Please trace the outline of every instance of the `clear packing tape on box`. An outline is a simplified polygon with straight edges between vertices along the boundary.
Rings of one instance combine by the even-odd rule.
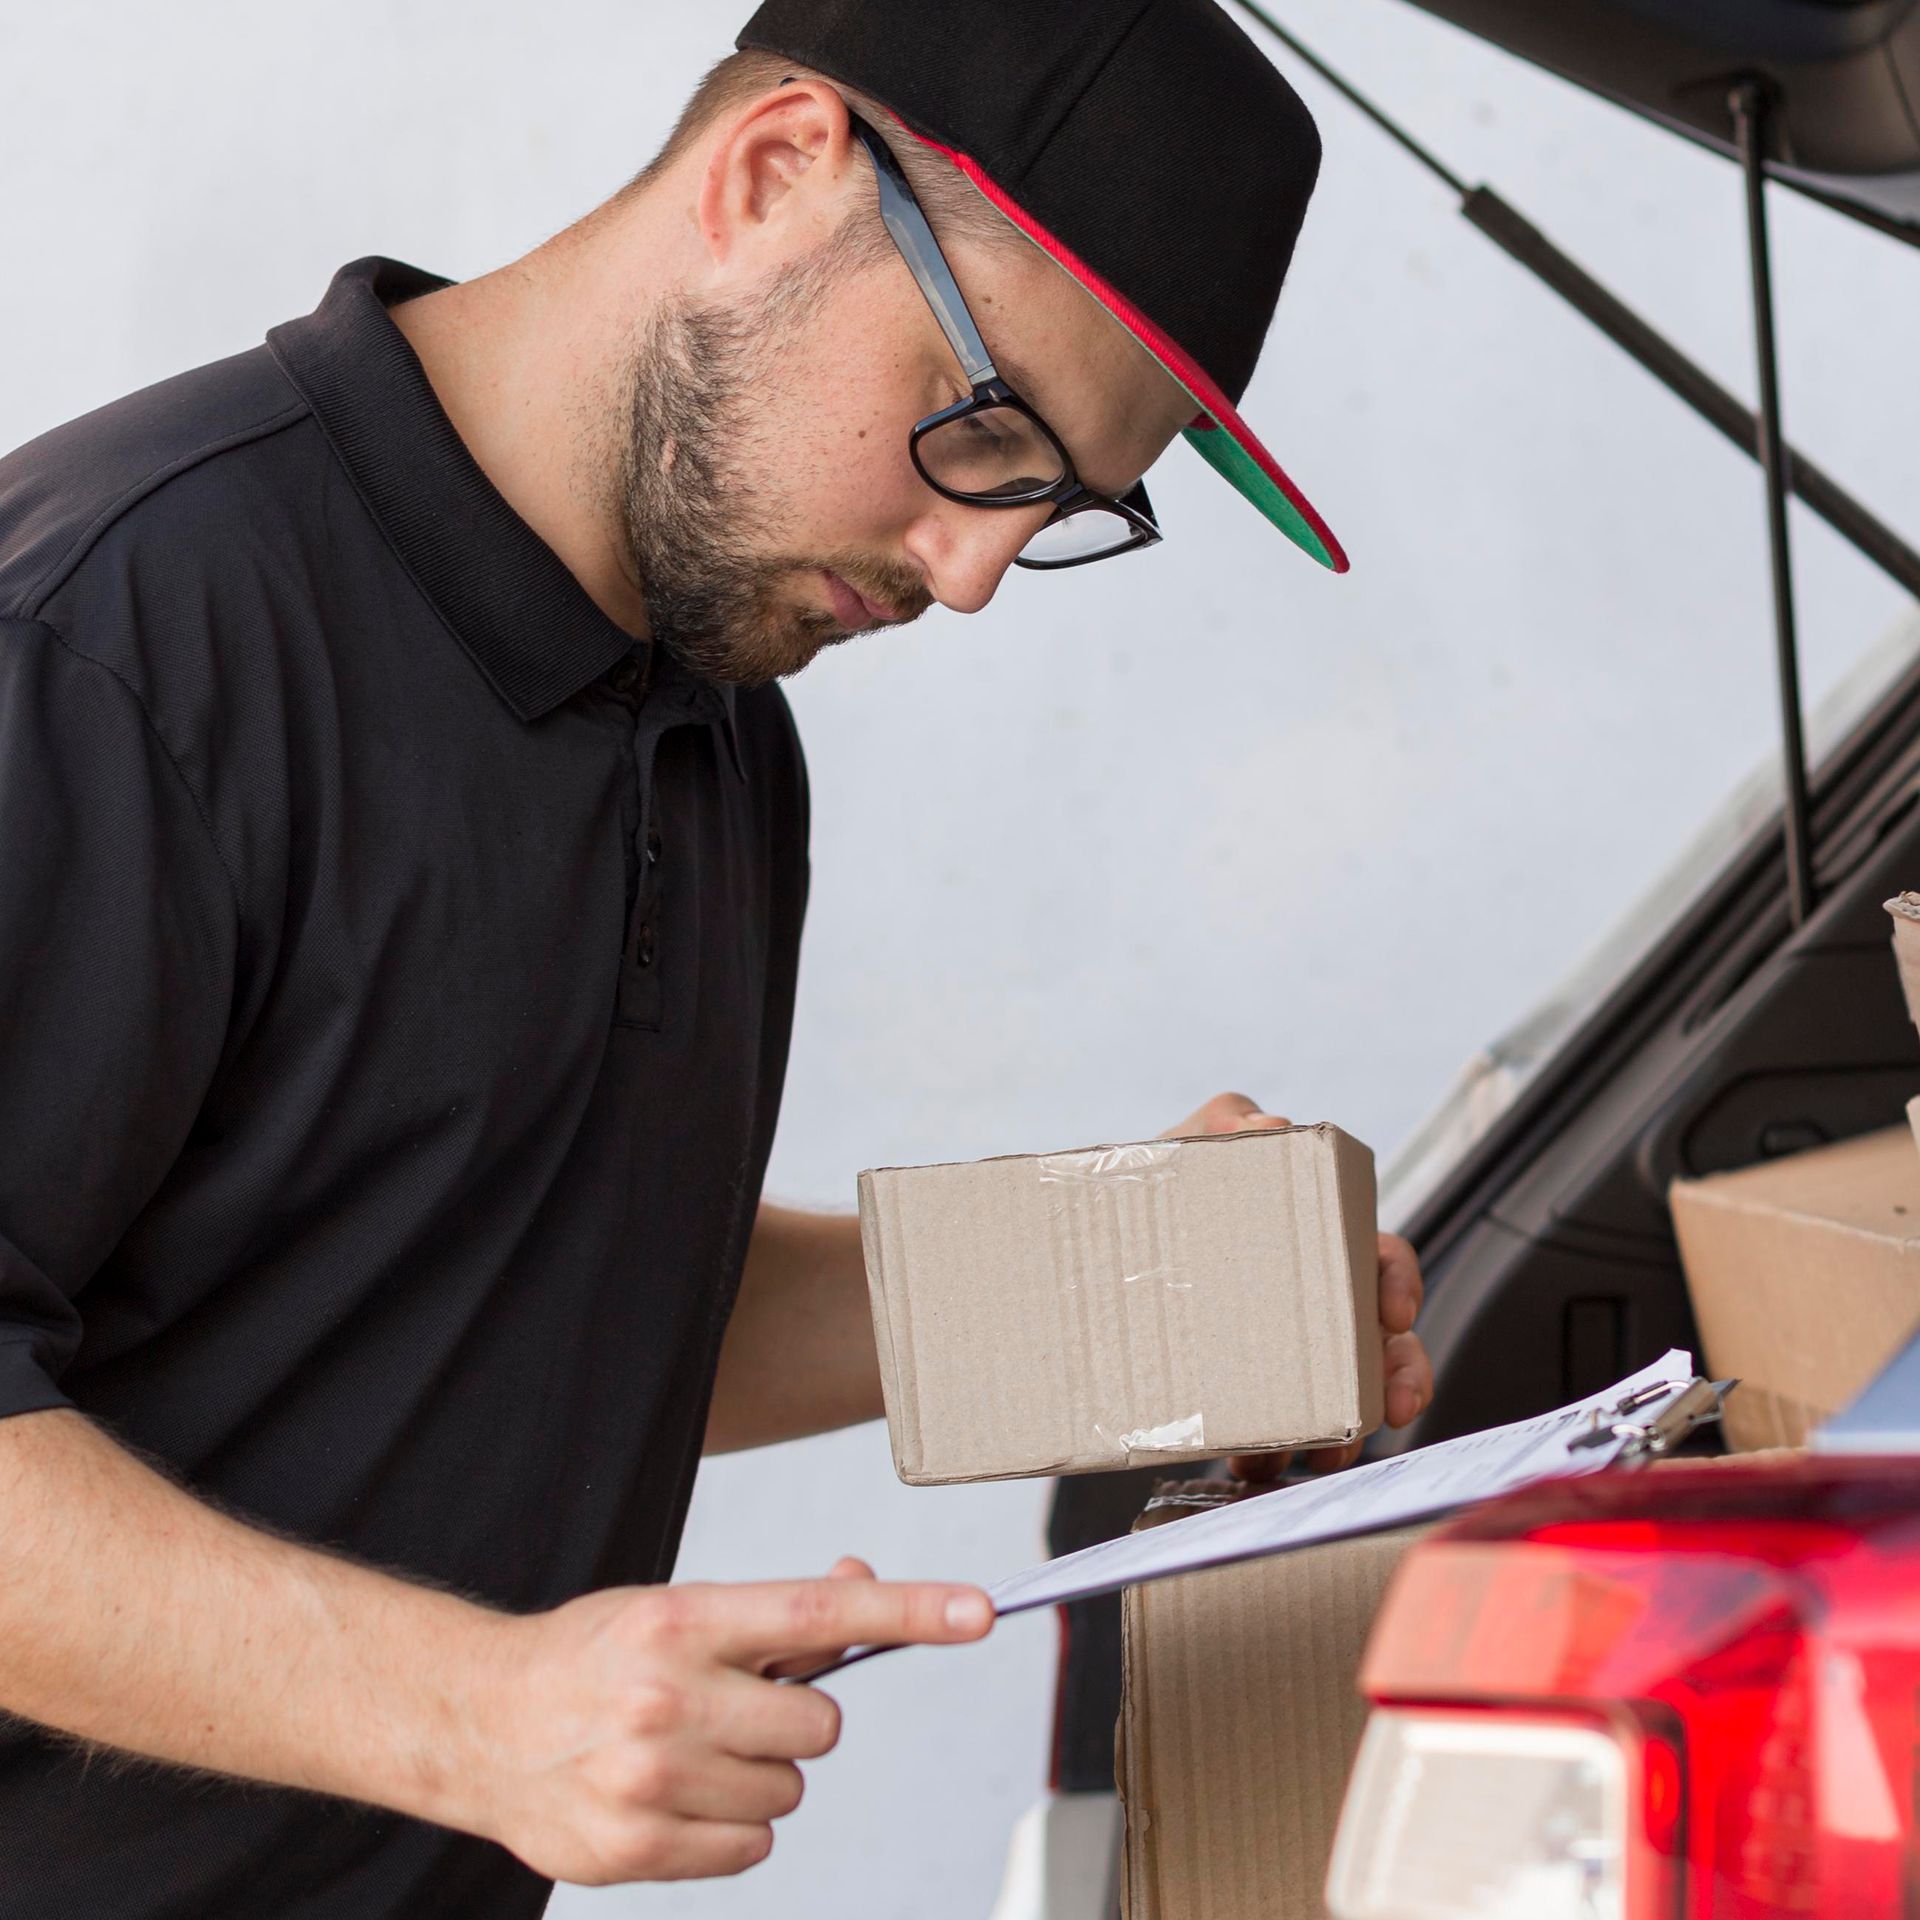
[[[1138,1316],[1151,1317],[1170,1356],[1181,1348],[1167,1317],[1205,1308],[1205,1301],[1144,1300],[1130,1294],[1135,1288],[1189,1296],[1197,1290],[1194,1272],[1173,1256],[1183,1239],[1176,1212],[1181,1203],[1170,1142],[1145,1142],[1042,1155],[1035,1162],[1037,1180],[1046,1189],[1053,1271],[1075,1338],[1091,1342],[1094,1318],[1120,1312],[1132,1326]],[[1112,1454],[1116,1467],[1128,1467],[1138,1455],[1158,1456],[1173,1450],[1205,1451],[1205,1416],[1200,1408],[1145,1424],[1117,1390],[1109,1405],[1089,1404],[1075,1413],[1097,1447]],[[1129,1290],[1120,1301],[1098,1302],[1099,1289]],[[1090,1384],[1103,1376],[1091,1366],[1072,1377]],[[1124,1389],[1124,1377],[1111,1377],[1115,1389]],[[1111,1260],[1098,1257],[1110,1248]]]

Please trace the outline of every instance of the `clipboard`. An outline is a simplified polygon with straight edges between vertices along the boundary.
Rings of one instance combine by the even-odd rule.
[[[1435,1444],[1258,1495],[1084,1549],[1005,1577],[986,1588],[999,1617],[1094,1597],[1147,1582],[1362,1536],[1456,1513],[1527,1486],[1620,1465],[1634,1466],[1669,1453],[1700,1427],[1718,1419],[1737,1382],[1699,1377],[1691,1354],[1676,1348],[1646,1368],[1585,1399],[1528,1420]],[[863,1648],[807,1678],[815,1679],[895,1649]]]

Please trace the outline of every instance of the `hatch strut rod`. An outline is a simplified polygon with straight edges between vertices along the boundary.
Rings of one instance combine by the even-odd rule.
[[[1488,186],[1470,186],[1449,167],[1253,0],[1234,2],[1391,138],[1458,196],[1462,214],[1501,249],[1578,311],[1747,455],[1759,460],[1759,423],[1745,405],[1610,291]],[[1795,447],[1781,447],[1786,455],[1786,485],[1842,537],[1891,579],[1920,600],[1920,554]]]
[[[1781,437],[1764,212],[1764,96],[1742,132],[1762,377],[1762,409],[1757,416],[1487,186],[1471,187],[1410,133],[1253,0],[1233,2],[1453,192],[1466,219],[1600,329],[1702,418],[1764,467],[1769,483],[1770,529],[1778,525],[1774,575],[1781,700],[1787,722],[1789,878],[1796,924],[1811,907],[1807,782],[1798,692],[1784,513],[1787,492],[1797,496],[1888,577],[1920,599],[1920,553]]]
[[[1744,173],[1759,391],[1758,455],[1764,478],[1774,605],[1777,674],[1782,713],[1786,787],[1785,825],[1790,914],[1795,927],[1804,923],[1813,907],[1812,848],[1807,770],[1803,735],[1787,504],[1789,458],[1782,432],[1765,187],[1770,103],[1765,85],[1750,78],[1736,86],[1728,98]]]
[[[1462,214],[1513,258],[1583,314],[1690,407],[1751,457],[1760,457],[1756,415],[1484,184],[1473,188],[1253,0],[1233,1],[1450,189],[1460,201]],[[1920,553],[1796,449],[1784,446],[1786,486],[1866,558],[1915,597],[1920,599]]]

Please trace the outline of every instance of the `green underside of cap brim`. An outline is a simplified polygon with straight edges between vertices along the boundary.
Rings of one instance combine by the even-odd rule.
[[[1207,463],[1301,549],[1325,567],[1333,568],[1336,562],[1319,536],[1285,493],[1226,428],[1186,428],[1183,436]]]

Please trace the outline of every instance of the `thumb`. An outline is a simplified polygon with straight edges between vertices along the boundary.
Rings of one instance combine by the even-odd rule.
[[[1282,1117],[1268,1114],[1248,1095],[1238,1092],[1225,1092],[1215,1096],[1176,1127],[1168,1129],[1163,1138],[1222,1133],[1289,1126],[1292,1122]]]

